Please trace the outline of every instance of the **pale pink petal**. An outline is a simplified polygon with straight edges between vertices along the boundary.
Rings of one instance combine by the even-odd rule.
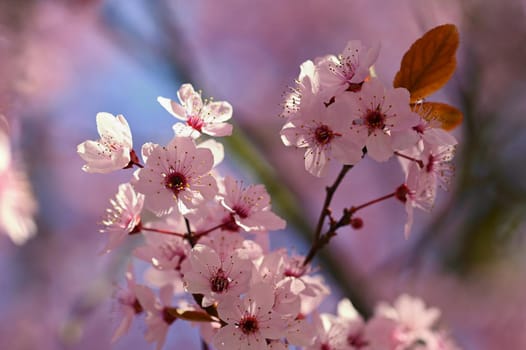
[[[382,132],[373,132],[367,140],[366,144],[367,150],[369,156],[377,161],[382,162],[388,160],[393,154],[393,150],[391,144],[391,140],[389,136]]]
[[[215,167],[223,161],[225,153],[224,152],[224,148],[223,144],[213,139],[210,139],[205,141],[198,144],[197,147],[200,148],[204,148],[209,149],[212,153],[214,161],[213,167]]]
[[[210,102],[203,108],[204,120],[208,122],[212,121],[215,123],[221,123],[231,119],[232,115],[233,109],[230,103],[222,101],[218,101],[216,102]]]
[[[157,100],[159,104],[173,116],[178,119],[185,121],[188,119],[186,115],[186,111],[183,107],[172,100],[168,98],[162,97],[158,97]]]
[[[231,124],[225,123],[215,123],[211,124],[207,124],[202,128],[202,132],[212,136],[218,137],[229,136],[231,135],[233,130],[233,126]]]
[[[307,149],[304,156],[305,158],[305,164],[306,170],[310,172],[313,176],[322,177],[327,173],[327,156],[324,150],[320,147],[315,146],[315,147]]]
[[[199,137],[201,134],[199,131],[186,124],[182,123],[177,123],[173,125],[173,130],[176,136],[183,137],[190,137],[195,139]]]

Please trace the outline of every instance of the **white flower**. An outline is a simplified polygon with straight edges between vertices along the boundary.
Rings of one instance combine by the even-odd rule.
[[[193,138],[197,138],[203,133],[212,136],[220,137],[221,136],[227,136],[232,134],[232,125],[224,122],[232,118],[232,107],[228,102],[222,101],[203,101],[200,93],[196,92],[191,84],[183,84],[177,94],[181,104],[177,104],[173,100],[163,97],[158,97],[158,101],[170,114],[186,123],[176,123],[173,128],[176,136],[189,136]]]
[[[109,113],[102,112],[97,114],[96,119],[98,132],[100,136],[100,140],[96,141],[89,140],[82,143],[77,146],[77,153],[87,162],[82,168],[85,172],[94,173],[107,173],[127,167],[130,163],[132,148],[132,135],[128,124],[126,120],[122,115],[114,116]]]

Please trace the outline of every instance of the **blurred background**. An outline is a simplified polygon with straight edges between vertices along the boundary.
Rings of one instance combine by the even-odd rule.
[[[227,100],[234,106],[235,135],[226,141],[227,160],[222,169],[248,181],[266,184],[273,197],[273,206],[289,223],[288,230],[271,235],[273,246],[286,246],[304,254],[323,199],[324,186],[332,182],[339,169],[334,168],[326,179],[317,179],[306,173],[300,153],[283,146],[278,135],[284,121],[279,116],[284,91],[293,84],[302,61],[342,50],[348,40],[359,39],[367,45],[382,44],[376,70],[380,80],[390,84],[409,45],[429,29],[444,22],[457,24],[461,36],[457,71],[445,88],[428,99],[452,104],[464,111],[464,123],[453,132],[460,141],[456,157],[456,176],[448,193],[441,192],[432,214],[417,212],[412,234],[407,241],[402,237],[406,211],[398,202],[386,202],[363,211],[364,228],[358,231],[342,230],[318,260],[334,294],[323,306],[323,311],[334,312],[337,299],[347,295],[364,311],[380,300],[392,301],[401,292],[418,296],[442,310],[442,322],[463,349],[526,349],[526,263],[525,246],[526,180],[526,2],[522,0],[425,0],[314,0],[262,1],[77,0],[4,0],[0,2],[0,112],[8,120],[13,164],[26,172],[38,206],[36,217],[37,234],[22,245],[15,245],[7,235],[0,235],[0,344],[2,349],[152,349],[143,339],[145,325],[136,321],[129,333],[112,346],[109,341],[120,319],[111,298],[120,283],[134,243],[108,256],[97,256],[106,239],[98,231],[101,218],[119,183],[128,181],[132,172],[98,175],[82,173],[75,146],[87,139],[97,139],[95,115],[101,111],[125,115],[131,127],[136,150],[145,142],[165,143],[171,138],[174,119],[157,104],[156,96],[175,97],[178,87],[187,81],[217,100]],[[396,159],[382,165],[365,160],[349,173],[334,201],[334,211],[387,194],[404,180]],[[165,348],[200,348],[196,329],[177,321]],[[0,196],[6,191],[7,180],[1,179]],[[2,222],[0,232],[8,232],[7,222]]]

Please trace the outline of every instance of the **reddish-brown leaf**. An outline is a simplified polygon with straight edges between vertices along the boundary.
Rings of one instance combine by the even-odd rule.
[[[434,102],[425,102],[423,103],[418,105],[418,106],[415,110],[425,119],[429,121],[432,120],[438,120],[441,124],[441,128],[450,131],[462,123],[463,115],[461,111],[454,107],[444,103]]]
[[[176,309],[175,313],[176,313],[175,317],[185,320],[195,322],[207,322],[218,321],[204,311],[185,310],[187,311]]]
[[[410,48],[403,56],[400,69],[396,75],[393,84],[394,87],[403,87],[409,90],[411,97],[411,102],[415,102],[427,96],[441,88],[451,77],[456,67],[456,61],[455,54],[459,44],[459,35],[456,26],[452,24],[445,24],[434,28],[424,34],[421,38],[414,42]]]

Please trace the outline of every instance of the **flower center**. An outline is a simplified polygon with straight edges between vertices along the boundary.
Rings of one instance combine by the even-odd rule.
[[[233,209],[238,216],[243,219],[247,218],[249,215],[249,208],[243,207],[244,206],[235,205],[233,208]]]
[[[240,228],[235,221],[233,214],[229,214],[229,215],[224,218],[223,217],[222,224],[221,230],[235,232],[239,232]]]
[[[357,349],[360,349],[367,346],[368,344],[368,342],[367,341],[363,339],[363,337],[361,333],[357,333],[355,334],[351,334],[347,337],[347,341],[350,346]]]
[[[211,290],[216,293],[221,293],[227,290],[229,285],[230,281],[223,270],[220,268],[217,272],[215,276],[210,279]]]
[[[202,128],[204,125],[204,121],[198,116],[191,116],[187,121],[187,125],[200,132],[201,132]]]
[[[427,170],[425,171],[429,173],[433,172],[434,168],[435,158],[431,153],[428,158],[428,162],[425,169]]]
[[[369,129],[370,132],[372,132],[376,129],[383,130],[385,126],[385,118],[386,120],[385,114],[381,113],[381,112],[378,107],[377,109],[373,110],[369,110],[367,111],[367,115],[365,117],[365,123]]]
[[[337,135],[326,125],[321,125],[316,128],[314,134],[316,142],[323,145],[327,144]]]
[[[298,278],[302,276],[306,273],[307,267],[303,266],[303,262],[296,258],[292,258],[286,265],[284,272],[284,276],[289,277],[293,277]]]
[[[251,316],[247,316],[240,321],[239,323],[239,327],[243,333],[247,335],[250,334],[257,332],[259,328],[258,322],[255,316],[249,315]]]
[[[425,130],[425,126],[422,122],[421,124],[419,124],[413,127],[412,129],[416,131],[417,133],[422,134],[423,134]]]
[[[183,174],[176,172],[169,174],[165,179],[165,187],[170,190],[176,195],[187,187],[188,187],[188,183],[186,178]]]

